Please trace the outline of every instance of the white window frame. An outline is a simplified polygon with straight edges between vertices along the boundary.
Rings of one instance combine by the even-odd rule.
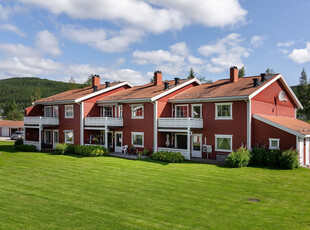
[[[280,149],[280,139],[278,138],[269,138],[269,149]],[[271,141],[277,141],[277,147],[273,147],[271,143],[273,142]]]
[[[44,143],[46,144],[47,143],[46,138],[47,137],[46,134],[48,132],[50,132],[50,136],[51,140],[50,139],[51,142],[47,144],[53,144],[53,140],[52,131],[53,130],[47,129],[45,130],[44,131]]]
[[[65,118],[74,118],[74,105],[65,105]],[[68,116],[67,114],[67,110],[70,108],[72,111],[72,116]]]
[[[57,105],[55,107],[54,105],[52,111],[53,117],[59,117],[59,106]],[[56,109],[58,112],[57,116],[55,110],[56,112]]]
[[[144,147],[144,132],[131,132],[131,144],[135,147]],[[134,136],[137,135],[142,135],[142,145],[136,145],[132,142],[134,142]]]
[[[110,108],[111,110],[111,116],[108,117],[113,117],[113,106],[103,106],[103,117],[105,117],[106,113],[106,108]]]
[[[191,107],[191,117],[194,118],[194,109],[192,108],[197,107],[199,106],[200,108],[200,117],[198,118],[202,118],[202,104],[192,104]]]
[[[70,144],[74,144],[74,130],[64,130],[65,142],[65,143]],[[72,141],[68,141],[67,138],[66,134],[70,132],[72,132],[73,136],[72,137]]]
[[[118,105],[116,106],[115,107],[115,116],[113,117],[117,117],[122,118],[123,116],[123,106],[122,105]],[[118,113],[118,107],[119,109],[119,115],[117,115]]]
[[[181,117],[177,117],[177,107],[186,106],[187,108],[187,117],[189,117],[189,105],[187,104],[177,104],[174,106],[175,118],[183,118]]]
[[[44,106],[44,117],[52,117],[53,115],[53,111],[52,106]],[[49,108],[51,113],[50,116],[47,116],[47,109]]]
[[[142,104],[134,104],[130,105],[131,107],[131,119],[144,119],[144,105]],[[141,106],[142,108],[142,116],[134,116],[134,107],[138,107]]]
[[[226,152],[232,152],[232,151],[233,135],[229,135],[215,134],[215,151]],[[225,149],[219,149],[217,145],[217,138],[230,138],[230,148],[229,150]]]
[[[215,119],[218,120],[231,120],[233,119],[232,115],[233,109],[232,110],[233,104],[232,102],[228,103],[215,103]],[[223,116],[218,116],[218,106],[222,106],[225,105],[230,105],[230,116],[226,116],[224,117],[225,116],[221,117]]]

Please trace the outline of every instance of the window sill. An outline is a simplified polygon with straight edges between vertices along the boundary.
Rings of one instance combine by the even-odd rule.
[[[233,118],[231,117],[215,117],[215,120],[233,120]]]
[[[222,152],[232,152],[232,150],[220,149],[216,149],[213,151]]]
[[[131,119],[144,119],[144,117],[131,117]]]

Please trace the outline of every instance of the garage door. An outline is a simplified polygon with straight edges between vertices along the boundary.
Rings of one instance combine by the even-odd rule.
[[[3,127],[2,130],[2,136],[9,137],[9,128]]]

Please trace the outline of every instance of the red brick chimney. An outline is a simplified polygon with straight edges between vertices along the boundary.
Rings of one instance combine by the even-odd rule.
[[[162,75],[161,71],[155,71],[154,74],[154,84],[155,86],[161,84],[162,82]]]
[[[233,83],[238,81],[238,68],[236,66],[232,66],[230,69],[230,82]]]
[[[100,79],[99,75],[93,75],[92,78],[92,87],[95,88],[93,87],[97,86],[97,89],[100,85]]]

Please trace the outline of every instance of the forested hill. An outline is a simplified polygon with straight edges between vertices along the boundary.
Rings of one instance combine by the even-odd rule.
[[[70,89],[70,87],[81,87],[78,85],[72,86],[72,83],[67,83],[58,81],[54,81],[46,79],[42,79],[33,77],[27,78],[12,78],[0,80],[0,108],[4,106],[8,102],[15,100],[17,107],[21,110],[31,105],[31,101],[36,99],[37,96],[44,98],[56,94],[66,91]]]

